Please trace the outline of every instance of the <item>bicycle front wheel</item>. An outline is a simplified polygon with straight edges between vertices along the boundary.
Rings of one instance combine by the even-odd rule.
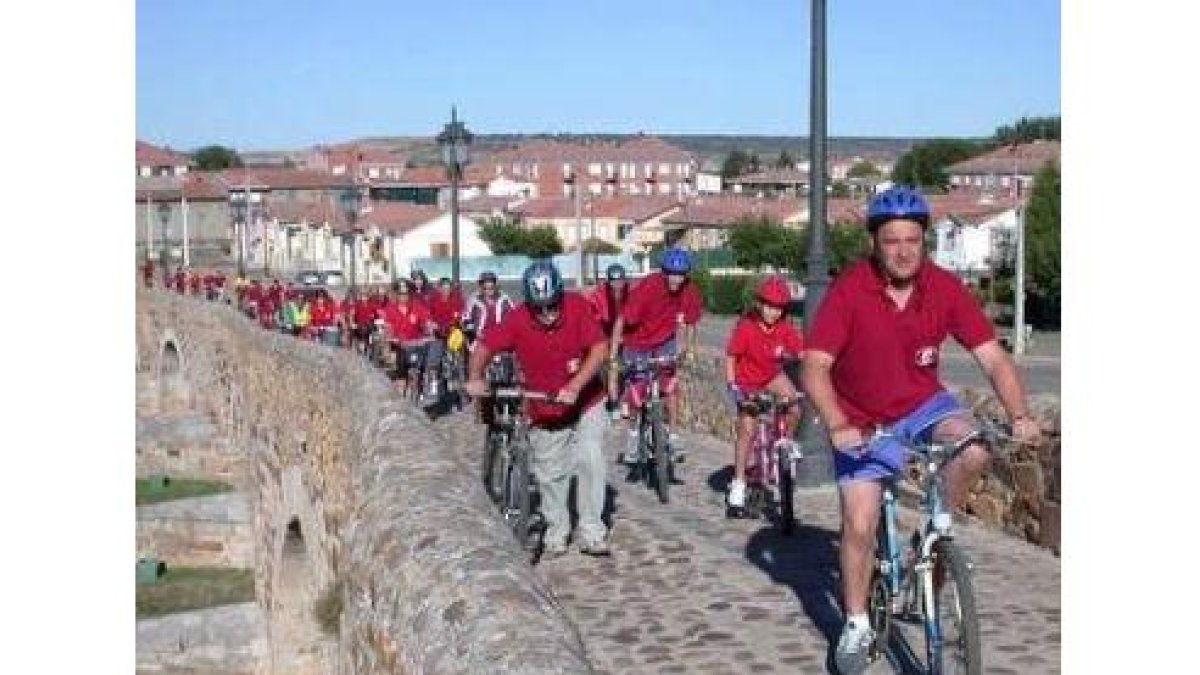
[[[669,442],[665,424],[663,420],[661,411],[657,411],[652,415],[651,426],[651,433],[652,453],[654,465],[654,481],[656,485],[656,490],[661,503],[665,504],[669,502],[670,470]]]
[[[530,547],[530,526],[532,522],[532,507],[530,475],[531,448],[527,441],[515,443],[507,473],[505,510],[506,516],[510,518],[514,533],[520,545],[524,548]]]
[[[776,450],[776,455],[778,478],[780,526],[782,534],[786,536],[792,535],[795,529],[794,510],[794,469],[790,451],[784,443],[778,443]]]
[[[929,579],[933,585],[932,593],[922,593],[926,643],[929,671],[933,675],[978,675],[982,672],[979,624],[972,582],[972,572],[965,554],[951,539],[940,539],[934,545],[932,552],[933,572]],[[933,607],[928,606],[928,597],[933,597]]]

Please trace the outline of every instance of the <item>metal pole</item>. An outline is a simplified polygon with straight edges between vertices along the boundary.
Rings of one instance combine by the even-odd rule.
[[[806,330],[811,330],[814,317],[829,283],[825,231],[826,223],[825,178],[826,160],[826,91],[825,0],[812,0],[810,135],[809,141],[810,155],[809,236],[808,268],[804,302],[804,321]]]
[[[593,270],[593,284],[599,284],[599,269],[598,260],[599,252],[598,248],[592,252]],[[590,238],[594,240],[598,240],[596,232],[596,225],[594,208],[594,201],[590,205]]]
[[[811,330],[813,321],[829,283],[825,235],[826,219],[825,185],[826,155],[826,91],[825,0],[812,0],[811,47],[810,139],[809,248],[804,303],[804,322],[806,330]],[[803,419],[799,429],[800,441],[805,450],[806,459],[797,468],[796,483],[801,486],[827,485],[833,481],[832,450],[828,432],[817,413],[809,406],[805,406]]]
[[[1024,333],[1025,321],[1024,276],[1025,278],[1024,211],[1019,202],[1016,208],[1016,262],[1014,298],[1014,322],[1013,353],[1018,356],[1024,354],[1025,348],[1025,338]]]
[[[459,164],[457,140],[451,150],[451,161],[450,166],[452,191],[451,198],[452,256],[452,273],[453,287],[457,289],[460,284],[460,260],[459,237],[459,200],[458,196],[459,184]]]
[[[181,190],[181,205],[182,217],[183,239],[183,260],[185,268],[190,266],[189,242],[188,221],[188,206],[185,195]]]
[[[578,263],[579,267],[577,277],[578,289],[584,288],[584,273],[585,267],[582,230],[582,197],[579,171],[573,171],[574,177],[573,187],[575,191],[576,240],[579,255]]]
[[[145,212],[146,228],[144,246],[145,244],[145,256],[146,260],[151,260],[152,240],[152,196],[147,189],[146,196],[146,208]]]

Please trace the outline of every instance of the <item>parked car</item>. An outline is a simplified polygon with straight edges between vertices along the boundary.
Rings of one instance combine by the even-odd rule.
[[[296,282],[300,285],[306,287],[322,286],[333,287],[341,286],[345,285],[345,277],[341,271],[333,270],[325,271],[309,270],[300,272],[296,275]]]

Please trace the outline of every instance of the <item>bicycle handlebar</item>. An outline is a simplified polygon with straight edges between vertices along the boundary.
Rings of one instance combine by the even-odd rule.
[[[545,401],[555,403],[555,394],[551,393],[531,391],[525,390],[519,387],[501,387],[493,390],[484,395],[485,398],[505,398],[514,399],[537,400]]]

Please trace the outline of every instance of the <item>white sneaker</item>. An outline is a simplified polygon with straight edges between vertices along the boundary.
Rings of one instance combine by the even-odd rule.
[[[867,622],[860,625],[848,620],[839,639],[835,655],[835,661],[838,672],[842,675],[859,675],[867,667],[868,650],[875,638],[875,634]]]
[[[731,482],[727,496],[727,502],[730,507],[744,507],[746,496],[746,485],[744,481],[735,479]]]

